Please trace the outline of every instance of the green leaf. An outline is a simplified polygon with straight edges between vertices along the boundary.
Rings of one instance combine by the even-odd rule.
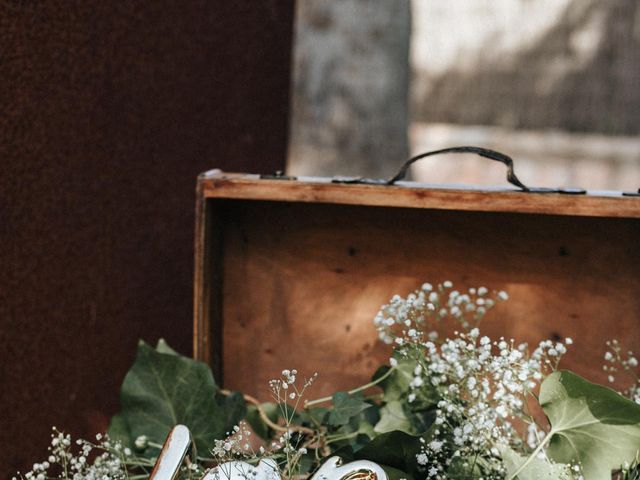
[[[189,428],[199,451],[206,452],[211,448],[214,439],[224,438],[230,427],[238,423],[245,414],[244,400],[235,395],[223,400],[215,397],[219,392],[209,368],[206,364],[172,353],[161,353],[143,342],[139,342],[136,361],[125,377],[120,394],[122,410],[111,422],[109,434],[122,439],[128,434],[130,445],[139,435],[146,435],[151,441],[159,444],[163,443],[171,428],[177,424],[184,424]],[[168,351],[163,346],[159,348],[164,351]]]
[[[573,478],[567,465],[554,463],[544,459],[534,457],[518,474],[516,478],[519,480],[569,480]],[[518,471],[527,460],[527,458],[520,455],[510,448],[505,446],[499,450],[509,477]]]
[[[380,466],[385,472],[387,474],[388,480],[413,480],[413,476],[401,470],[388,466],[380,464]]]
[[[310,408],[307,411],[309,423],[319,427],[324,423],[328,415],[330,415],[330,411],[328,408],[320,407]]]
[[[247,405],[241,392],[232,392],[230,395],[216,394],[216,402],[221,411],[224,412],[226,421],[224,429],[225,432],[230,432],[234,426],[238,424],[240,420],[246,417],[247,411]]]
[[[400,431],[393,431],[378,436],[354,454],[355,459],[369,460],[377,463],[384,467],[387,466],[401,471],[416,477],[423,477],[419,474],[416,456],[420,451],[421,444],[419,437],[412,436]]]
[[[424,382],[420,388],[410,389],[410,385],[414,377],[415,368],[419,365],[419,360],[413,356],[403,356],[397,352],[394,356],[398,362],[391,373],[379,385],[384,391],[384,400],[386,404],[381,410],[381,420],[376,426],[376,431],[381,433],[398,430],[413,434],[425,433],[433,423],[439,397],[437,390],[430,382]],[[390,367],[384,366],[377,371],[373,379],[379,378],[389,372]],[[409,392],[413,395],[412,403],[408,402]]]
[[[156,351],[160,353],[175,355],[179,355],[175,350],[171,348],[163,338],[160,338],[157,343],[156,347]]]
[[[414,433],[411,423],[407,417],[404,410],[402,401],[398,400],[392,400],[380,409],[380,419],[374,428],[375,432],[380,433],[385,433],[395,431],[400,431],[410,434]]]
[[[328,421],[329,425],[336,426],[348,424],[350,418],[371,407],[371,404],[365,402],[360,398],[352,396],[345,392],[336,392],[333,396],[333,409],[330,414]]]
[[[391,374],[379,384],[384,391],[384,398],[386,402],[400,399],[407,396],[410,384],[414,376],[413,372],[417,364],[416,362],[410,359],[398,359],[398,363]],[[374,381],[386,373],[392,367],[384,366],[379,368],[373,376]]]
[[[446,470],[446,480],[472,480],[483,478],[482,463],[482,457],[480,456],[471,458],[467,457],[455,456],[457,457],[452,458]]]
[[[108,431],[110,438],[114,440],[119,441],[125,447],[132,448],[133,444],[130,432],[127,424],[122,414],[115,414],[111,419]]]
[[[273,439],[274,432],[261,418],[258,409],[255,405],[250,405],[248,408],[247,414],[245,419],[249,424],[254,432],[263,439],[268,440]],[[274,403],[269,402],[267,403],[262,403],[261,407],[272,422],[277,423],[279,416],[279,412],[278,405]]]
[[[367,410],[357,417],[352,418],[351,423],[353,427],[351,430],[365,436],[370,440],[376,437],[378,434],[374,429],[374,425],[378,422],[380,417],[376,405],[372,408]]]
[[[611,480],[611,472],[633,462],[640,449],[640,406],[608,388],[591,383],[568,371],[558,371],[545,378],[540,391],[540,403],[551,424],[551,430],[548,436],[547,455],[558,463],[578,462],[581,466],[585,480]]]

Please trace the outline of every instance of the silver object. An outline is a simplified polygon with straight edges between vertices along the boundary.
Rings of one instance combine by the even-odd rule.
[[[315,473],[310,480],[388,480],[386,472],[377,464],[373,462],[365,460],[357,460],[341,466],[342,460],[339,456],[335,456],[329,458]]]
[[[189,429],[183,425],[176,425],[168,435],[150,476],[148,480],[174,480],[177,476],[183,462],[192,443]],[[309,480],[388,480],[386,473],[378,464],[365,460],[354,461],[343,465],[341,457],[335,456],[325,461]],[[236,461],[227,462],[217,466],[206,473],[202,480],[281,480],[277,463],[272,459],[262,459],[256,467],[246,462]]]
[[[192,442],[189,429],[183,425],[176,425],[170,432],[166,439],[160,454],[149,477],[149,480],[174,480],[177,475]]]
[[[238,461],[232,461],[221,464],[210,470],[207,473],[201,480],[281,480],[278,465],[273,459],[262,459],[256,467],[246,462]]]

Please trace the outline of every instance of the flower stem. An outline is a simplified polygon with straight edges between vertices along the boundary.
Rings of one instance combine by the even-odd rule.
[[[276,431],[283,432],[294,431],[298,431],[302,433],[311,435],[315,432],[311,429],[303,426],[282,426],[270,420],[267,414],[259,401],[255,398],[245,393],[242,397],[249,403],[253,404],[256,408],[262,421],[269,427]],[[220,393],[227,396],[231,394],[231,391],[221,388]],[[287,415],[283,415],[284,418]]]
[[[543,440],[536,448],[527,459],[513,474],[509,476],[507,480],[513,480],[531,463],[544,447],[549,439],[556,433],[552,429],[547,436]]]
[[[395,367],[391,367],[390,369],[378,378],[366,384],[346,392],[350,395],[363,391],[380,383],[388,377],[390,376],[393,371],[395,371]],[[305,402],[304,407],[305,409],[310,407],[316,405],[330,401],[332,401],[333,396],[328,396],[317,399]]]
[[[326,444],[329,444],[337,442],[337,441],[346,440],[357,437],[357,436],[361,433],[356,431],[351,433],[339,435],[331,436],[327,436]]]

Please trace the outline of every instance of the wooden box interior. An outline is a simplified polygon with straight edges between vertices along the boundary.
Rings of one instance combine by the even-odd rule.
[[[223,385],[268,400],[267,382],[286,368],[295,368],[303,374],[319,373],[312,396],[320,396],[361,384],[390,356],[390,347],[378,342],[372,320],[380,306],[395,294],[406,295],[426,281],[434,284],[450,279],[458,290],[476,286],[507,290],[511,298],[490,312],[481,325],[482,332],[496,338],[502,336],[535,344],[542,339],[572,337],[575,343],[562,364],[596,381],[607,381],[601,369],[605,340],[618,337],[628,348],[640,349],[640,222],[639,218],[417,208],[327,203],[313,199],[297,201],[220,197],[204,196],[202,206],[204,218],[199,236],[201,241],[196,277],[196,357],[210,362]]]

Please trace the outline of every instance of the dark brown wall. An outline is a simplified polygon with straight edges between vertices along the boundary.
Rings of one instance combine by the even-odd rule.
[[[134,355],[138,337],[151,341],[163,336],[181,352],[191,352],[193,192],[197,172],[214,167],[240,171],[271,171],[285,164],[293,0],[107,2],[95,0],[69,2],[1,0],[0,5],[0,401],[0,474],[3,478],[43,457],[51,424],[85,436],[105,428],[109,415],[117,409],[118,386]]]

